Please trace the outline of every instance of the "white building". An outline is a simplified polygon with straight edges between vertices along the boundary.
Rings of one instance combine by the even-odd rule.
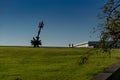
[[[74,47],[85,47],[88,48],[86,47],[93,48],[97,48],[98,46],[98,41],[86,41],[88,42],[78,43],[80,44],[75,44]]]

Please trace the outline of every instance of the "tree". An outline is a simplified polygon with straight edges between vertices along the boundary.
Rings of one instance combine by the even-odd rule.
[[[97,29],[101,30],[100,31],[100,47],[105,51],[107,51],[107,49],[111,49],[113,46],[117,46],[117,42],[118,44],[120,41],[120,0],[108,0],[108,2],[106,2],[106,3],[102,9],[102,15],[101,13],[99,17],[101,17],[99,18],[103,20],[103,23],[99,25]]]
[[[40,39],[39,41],[40,37],[39,38],[41,30],[42,28],[43,30],[44,25],[43,21],[41,22],[39,22],[39,24],[38,29],[39,27],[38,33],[35,40],[34,36],[32,41],[31,39],[31,45],[33,45],[35,47],[40,47],[38,46],[43,44],[42,43]]]

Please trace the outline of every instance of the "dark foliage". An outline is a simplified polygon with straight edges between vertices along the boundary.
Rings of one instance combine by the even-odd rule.
[[[120,0],[108,0],[108,2],[106,2],[106,3],[103,7],[102,14],[99,15],[99,18],[102,19],[102,24],[99,25],[97,29],[100,30],[100,34],[101,32],[100,37],[100,49],[101,47],[104,51],[108,51],[107,50],[112,48],[114,47],[118,47],[118,43],[120,43]]]

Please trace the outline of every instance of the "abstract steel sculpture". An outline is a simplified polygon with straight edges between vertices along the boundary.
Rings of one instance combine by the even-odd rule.
[[[35,47],[40,47],[38,46],[43,44],[42,43],[39,36],[40,36],[41,28],[42,30],[44,25],[43,21],[41,22],[39,22],[38,29],[39,27],[38,33],[36,37],[33,37],[33,40],[31,40],[31,45],[33,45]]]

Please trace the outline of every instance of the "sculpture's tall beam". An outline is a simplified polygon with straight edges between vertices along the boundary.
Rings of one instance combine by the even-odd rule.
[[[39,37],[41,30],[44,26],[43,20],[41,23],[40,21],[38,28],[39,28],[38,32],[37,37]]]

